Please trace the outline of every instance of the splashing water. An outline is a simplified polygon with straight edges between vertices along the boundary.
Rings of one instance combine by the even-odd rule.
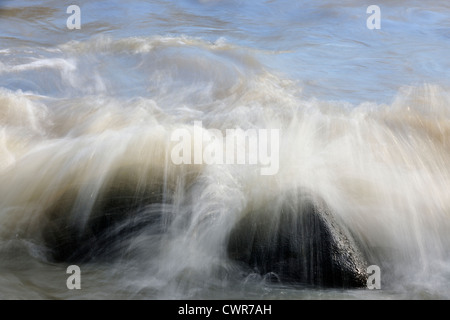
[[[450,167],[450,100],[448,79],[441,70],[448,70],[448,61],[438,53],[449,50],[442,18],[449,14],[449,8],[440,3],[424,11],[410,3],[410,9],[386,5],[386,20],[375,46],[363,38],[369,30],[347,28],[346,24],[357,23],[359,11],[364,19],[366,9],[349,0],[342,9],[323,0],[297,9],[298,17],[284,0],[259,6],[251,1],[243,5],[248,15],[231,20],[237,1],[183,1],[177,5],[161,1],[127,7],[131,17],[119,19],[116,25],[94,9],[110,10],[112,17],[121,13],[94,1],[82,30],[71,39],[55,26],[68,16],[59,14],[56,3],[27,12],[20,10],[22,0],[1,8],[0,91],[0,298],[69,298],[75,295],[85,298],[385,298],[450,298]],[[243,267],[230,258],[227,246],[235,226],[252,211],[255,221],[267,221],[267,232],[274,230],[262,208],[271,208],[275,225],[286,206],[296,206],[295,190],[305,190],[320,197],[354,236],[369,263],[381,266],[383,291],[312,288],[308,285],[280,283]],[[181,127],[192,133],[195,121],[201,121],[206,129],[280,129],[279,170],[275,176],[262,176],[258,165],[175,165],[169,156],[174,145],[170,134]],[[65,288],[66,268],[70,263],[79,263],[83,272],[83,290],[75,293]],[[393,36],[414,33],[414,40],[427,39],[402,62],[413,43],[394,44]],[[31,33],[38,23],[45,38],[15,34],[11,26],[20,25]],[[412,16],[433,22],[417,34],[417,25],[406,26]],[[152,19],[146,23],[138,6],[149,6]],[[376,70],[360,72],[371,66],[369,60],[381,54]],[[344,23],[342,34],[333,29],[332,20]],[[326,26],[318,26],[308,15],[328,21]],[[260,31],[254,28],[261,17],[269,17]],[[277,15],[268,15],[272,4],[280,8]],[[302,33],[288,41],[296,29]],[[367,51],[365,46],[375,47],[375,52]],[[331,57],[338,47],[339,57]],[[287,23],[293,28],[282,32]]]

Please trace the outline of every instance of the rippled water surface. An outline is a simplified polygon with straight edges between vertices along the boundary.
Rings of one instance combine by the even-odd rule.
[[[446,1],[327,1],[182,0],[178,1],[75,1],[81,9],[81,30],[67,30],[67,5],[58,1],[0,0],[0,298],[208,298],[331,299],[450,298],[450,94],[450,3]],[[382,291],[327,289],[271,282],[256,273],[246,273],[227,257],[226,246],[231,230],[251,208],[271,205],[279,209],[291,190],[308,190],[322,198],[337,216],[360,240],[361,249],[382,271]],[[181,128],[191,131],[194,121],[201,121],[206,128],[280,129],[279,172],[275,176],[260,176],[253,166],[216,165],[176,166],[169,160],[171,131]],[[82,291],[69,291],[66,287],[68,261],[50,259],[59,234],[74,235],[57,223],[64,220],[82,235],[89,220],[107,217],[117,210],[134,211],[117,230],[98,238],[97,249],[111,258],[82,263]],[[381,30],[371,30],[366,27],[368,5],[377,4],[381,10]]]

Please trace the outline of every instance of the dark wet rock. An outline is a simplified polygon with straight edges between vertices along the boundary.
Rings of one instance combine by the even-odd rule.
[[[299,196],[292,194],[267,205],[263,208],[252,209],[239,221],[231,233],[228,245],[228,251],[229,257],[249,267],[253,271],[262,274],[275,273],[282,282],[289,282],[332,287],[366,287],[367,276],[366,271],[367,263],[354,238],[343,224],[322,201],[308,195]]]
[[[164,210],[166,200],[161,185],[163,184],[145,185],[139,184],[139,178],[126,172],[119,174],[99,192],[94,201],[92,207],[89,207],[89,198],[83,197],[81,192],[88,186],[80,186],[64,192],[47,211],[45,224],[42,231],[44,243],[49,250],[49,260],[55,262],[65,262],[72,263],[103,260],[111,260],[125,252],[128,238],[134,237],[145,228],[151,227],[151,232],[163,232],[154,228],[161,228],[161,215]]]

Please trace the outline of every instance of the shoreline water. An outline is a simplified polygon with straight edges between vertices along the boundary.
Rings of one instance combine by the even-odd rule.
[[[380,3],[382,22],[380,31],[366,29],[367,8],[352,0],[340,5],[325,1],[292,5],[283,0],[266,3],[230,1],[135,1],[127,4],[79,1],[82,17],[81,30],[66,29],[66,7],[53,0],[39,5],[20,0],[0,5],[0,223],[0,298],[88,299],[117,298],[146,299],[434,299],[450,298],[449,230],[450,189],[450,80],[444,72],[450,68],[446,55],[449,50],[447,31],[450,8],[441,2]],[[276,283],[276,276],[248,269],[230,259],[226,246],[233,228],[250,213],[265,225],[270,236],[297,203],[290,195],[297,189],[318,195],[331,209],[336,219],[352,232],[369,264],[380,265],[382,290],[317,288],[306,284]],[[199,120],[207,129],[252,131],[279,129],[278,173],[268,176],[261,175],[258,166],[214,163],[178,164],[171,160],[171,132],[182,129],[193,131]],[[81,266],[83,289],[77,292],[66,289],[67,268],[72,262]],[[204,146],[191,144],[193,153],[201,154],[208,145],[220,150],[220,140]],[[244,147],[246,156],[257,156],[251,148]]]

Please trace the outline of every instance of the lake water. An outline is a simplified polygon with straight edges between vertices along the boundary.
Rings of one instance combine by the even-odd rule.
[[[81,29],[68,30],[66,5],[58,1],[0,0],[0,298],[90,298],[165,299],[169,298],[366,299],[450,299],[450,57],[450,3],[445,1],[326,1],[183,0],[177,1],[75,1],[81,10]],[[230,261],[225,248],[231,230],[251,206],[277,203],[288,193],[296,189],[308,190],[324,199],[340,220],[361,240],[361,248],[382,270],[382,290],[317,288],[300,284],[275,284],[256,273],[246,273]],[[280,131],[279,170],[276,175],[262,176],[254,165],[177,165],[170,161],[171,133],[178,128],[193,130],[194,121],[201,121],[206,129],[275,129]],[[68,263],[49,260],[55,233],[66,231],[53,221],[66,221],[80,233],[98,212],[99,202],[107,208],[117,208],[115,200],[136,213],[126,219],[127,226],[146,225],[129,234],[117,230],[91,247],[115,257],[82,264],[82,290],[69,291],[66,286]],[[367,6],[377,4],[381,11],[381,30],[367,28]]]

